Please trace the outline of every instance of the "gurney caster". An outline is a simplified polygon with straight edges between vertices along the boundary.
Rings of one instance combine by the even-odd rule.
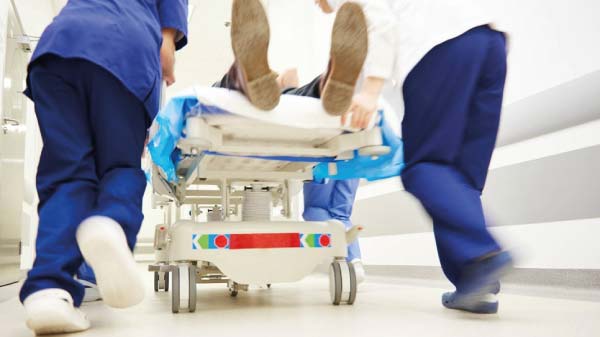
[[[330,291],[331,300],[334,305],[345,304],[352,305],[356,299],[357,289],[357,283],[356,276],[353,264],[349,263],[344,259],[337,259],[332,262],[329,269]]]
[[[180,263],[172,267],[171,287],[172,297],[172,313],[178,313],[182,310],[187,310],[189,312],[194,312],[196,308],[196,266],[191,263]]]

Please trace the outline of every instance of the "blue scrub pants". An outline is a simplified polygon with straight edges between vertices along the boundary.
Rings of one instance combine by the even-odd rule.
[[[341,221],[347,229],[351,228],[352,224],[350,220],[357,190],[359,185],[359,179],[354,179],[350,180],[333,180],[323,184],[309,182],[304,184],[304,211],[303,216],[306,221],[325,221],[333,219]],[[360,246],[358,240],[348,245],[348,253],[347,260],[350,261],[361,258]]]
[[[75,236],[78,226],[85,218],[95,215],[105,216],[113,219],[123,226],[130,248],[134,247],[137,235],[143,219],[142,200],[146,184],[145,176],[141,168],[141,157],[149,121],[145,107],[122,83],[109,72],[94,64],[80,59],[65,59],[47,55],[30,66],[29,84],[44,145],[37,173],[37,187],[39,198],[39,224],[36,245],[36,258],[20,293],[21,301],[34,292],[49,288],[62,288],[72,295],[76,306],[80,306],[85,289],[73,278],[83,261]]]
[[[485,26],[473,29],[432,49],[411,72],[404,83],[405,116],[402,124],[406,165],[402,178],[406,190],[418,198],[433,220],[434,232],[440,260],[444,273],[453,284],[459,282],[464,266],[489,253],[501,250],[499,246],[487,229],[480,197],[484,186],[498,131],[506,73],[506,48],[504,35]]]

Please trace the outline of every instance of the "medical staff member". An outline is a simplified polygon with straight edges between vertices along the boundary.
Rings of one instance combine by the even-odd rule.
[[[510,254],[504,252],[487,230],[480,197],[483,190],[498,131],[506,73],[506,35],[490,27],[491,19],[478,10],[479,0],[352,0],[362,6],[368,23],[369,50],[364,69],[366,78],[350,109],[353,127],[366,127],[377,107],[378,100],[386,79],[395,84],[397,94],[403,98],[404,107],[396,107],[397,111],[405,110],[402,126],[406,166],[401,178],[406,190],[418,198],[433,220],[434,232],[440,260],[444,273],[456,287],[456,291],[442,295],[443,305],[449,308],[481,313],[495,313],[498,309],[498,301],[485,301],[488,294],[496,292],[499,280],[513,263]],[[332,12],[348,1],[344,0],[314,0],[324,12]]]
[[[28,67],[27,95],[33,100],[44,145],[37,173],[37,187],[39,198],[39,224],[36,245],[36,258],[19,295],[27,313],[27,325],[38,334],[81,331],[91,326],[85,314],[78,310],[84,294],[83,286],[73,278],[84,257],[96,273],[99,288],[105,302],[111,307],[128,307],[140,302],[144,295],[143,285],[131,253],[142,221],[142,199],[146,184],[140,161],[148,128],[158,109],[161,80],[173,84],[174,51],[187,44],[187,0],[70,0],[44,32]]]

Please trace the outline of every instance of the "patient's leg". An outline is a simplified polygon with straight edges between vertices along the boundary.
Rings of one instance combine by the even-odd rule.
[[[301,87],[297,87],[297,76],[295,69],[285,70],[277,79],[277,82],[282,94],[289,95],[303,96],[317,98],[321,98],[321,83],[322,75],[320,75],[307,84]],[[238,91],[242,91],[237,86],[238,81],[236,72],[230,69],[230,71],[224,75],[221,79],[212,85],[214,87],[225,88]],[[294,87],[289,87],[294,84],[296,84]]]
[[[321,98],[321,83],[322,75],[319,75],[309,83],[301,87],[284,89],[281,94],[290,95],[303,96],[317,98]]]
[[[327,71],[323,74],[318,76],[306,85],[298,88],[290,88],[283,90],[283,94],[321,98],[325,109],[329,114],[338,115],[346,113],[350,106],[356,84],[366,58],[368,42],[366,21],[360,6],[353,4],[346,4],[337,14],[333,29],[330,56],[330,60]]]

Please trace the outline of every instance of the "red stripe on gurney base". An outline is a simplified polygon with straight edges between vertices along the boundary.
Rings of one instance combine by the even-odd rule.
[[[273,234],[231,234],[230,241],[230,249],[249,249],[272,248],[297,248],[301,247],[299,233],[275,233]]]

